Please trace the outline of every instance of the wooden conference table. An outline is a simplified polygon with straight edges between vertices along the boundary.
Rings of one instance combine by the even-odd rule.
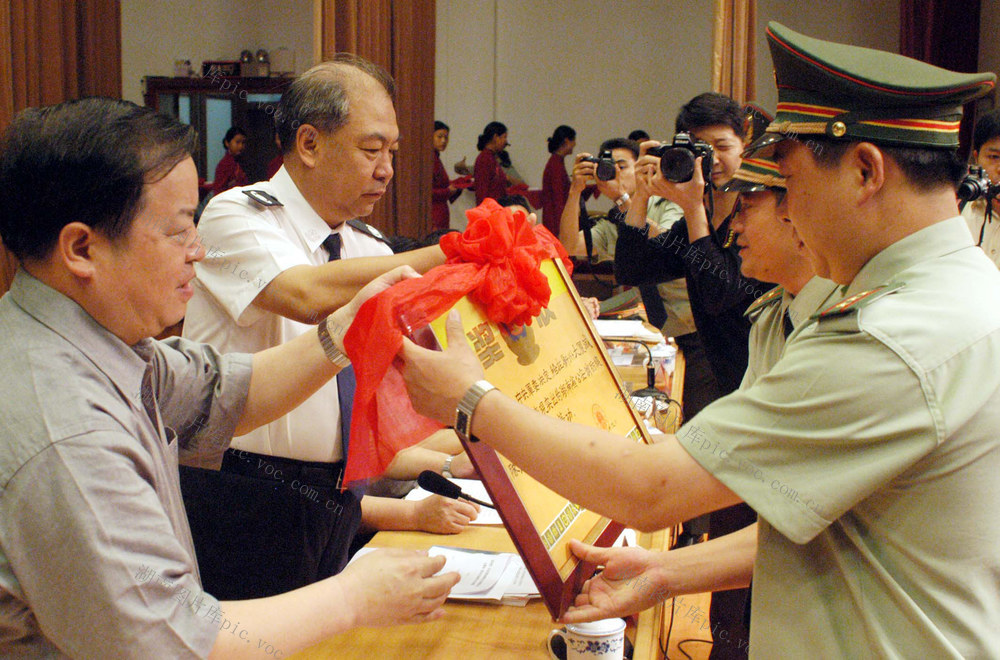
[[[549,657],[545,644],[550,630],[556,627],[541,599],[534,599],[524,607],[454,601],[445,604],[445,617],[435,622],[393,627],[359,629],[338,635],[292,657],[301,660],[315,660],[332,658],[347,660],[371,660],[375,658],[394,658],[444,660],[501,659],[541,659]],[[659,660],[664,658],[663,645],[669,643],[669,658],[682,656],[677,650],[677,641],[694,638],[711,640],[708,631],[701,628],[700,621],[684,617],[685,613],[696,607],[707,616],[711,594],[683,596],[683,607],[666,602],[639,614],[627,633],[634,642],[633,660]],[[436,545],[502,552],[516,552],[506,529],[501,526],[473,526],[456,535],[445,536],[419,532],[379,532],[369,545],[377,547],[394,547],[426,549]],[[639,546],[662,551],[669,548],[673,538],[673,530],[665,530],[650,534],[638,534]],[[710,643],[684,648],[693,658],[708,658]],[[674,383],[679,385],[673,393],[677,399],[681,396],[679,384],[683,382],[683,359],[679,356],[675,366]],[[677,614],[671,618],[671,609]]]
[[[375,658],[438,659],[513,659],[548,658],[545,644],[549,631],[556,626],[541,599],[534,599],[524,607],[450,601],[445,605],[446,615],[438,621],[414,625],[361,629],[338,635],[292,657],[301,660],[334,658],[348,660],[371,660]],[[513,545],[504,527],[471,526],[456,536],[443,536],[417,532],[381,532],[371,544],[383,547],[428,548],[434,545],[447,545],[483,550],[514,552]],[[639,614],[633,633],[635,660],[663,658],[660,643],[671,608],[662,605]],[[665,549],[671,540],[671,531],[640,536],[639,543],[645,547]],[[697,636],[696,626],[687,631],[681,616],[674,623],[672,641]],[[702,611],[708,612],[708,600],[702,599]]]

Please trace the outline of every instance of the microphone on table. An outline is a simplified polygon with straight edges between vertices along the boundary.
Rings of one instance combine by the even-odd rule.
[[[451,499],[464,499],[495,510],[495,506],[491,504],[477,499],[463,492],[460,486],[456,484],[439,474],[430,470],[425,470],[419,474],[417,482],[420,487],[432,493]]]

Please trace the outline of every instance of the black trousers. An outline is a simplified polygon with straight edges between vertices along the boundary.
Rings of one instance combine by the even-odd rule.
[[[713,592],[709,616],[713,642],[710,658],[714,660],[730,658],[746,658],[749,639],[749,589],[736,589]],[[712,371],[702,344],[696,332],[675,339],[685,358],[685,368],[683,412],[685,422],[689,421],[704,407],[724,395]],[[756,522],[756,513],[746,504],[739,504],[686,522],[685,527],[695,538],[707,532],[711,538],[716,538],[743,528]]]
[[[271,596],[303,586],[338,573],[347,564],[351,544],[361,520],[359,497],[349,491],[341,492],[338,487],[342,464],[315,464],[230,450],[225,455],[221,472],[181,466],[181,489],[193,538],[204,590],[223,601]]]
[[[713,646],[709,657],[713,659],[746,658],[748,654],[749,634],[749,588],[713,592],[710,609],[709,618],[713,640]],[[756,522],[757,516],[754,510],[746,504],[739,504],[709,513],[709,533],[711,538],[716,538],[742,529]]]

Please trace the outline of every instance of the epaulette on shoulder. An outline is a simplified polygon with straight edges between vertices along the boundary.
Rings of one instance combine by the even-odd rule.
[[[275,197],[266,191],[257,189],[251,190],[242,190],[241,192],[249,198],[250,200],[258,205],[266,207],[278,207],[284,205]]]
[[[354,229],[380,241],[388,245],[389,244],[388,239],[375,228],[371,226],[359,219],[355,218],[347,221],[347,224]]]
[[[750,317],[769,305],[781,300],[784,290],[782,286],[776,286],[755,300],[747,309],[743,316]]]
[[[823,309],[814,314],[809,318],[820,323],[820,330],[849,331],[859,331],[857,312],[877,300],[902,288],[905,283],[895,283],[881,286],[855,294]]]

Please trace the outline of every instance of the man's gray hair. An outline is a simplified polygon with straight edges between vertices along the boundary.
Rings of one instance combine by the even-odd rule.
[[[350,109],[347,86],[352,77],[358,72],[368,75],[380,84],[391,99],[395,95],[395,85],[391,76],[381,67],[359,56],[349,53],[338,53],[331,59],[313,67],[297,78],[283,94],[275,114],[275,129],[285,155],[294,149],[297,130],[302,124],[308,124],[323,132],[333,132],[348,122]]]

